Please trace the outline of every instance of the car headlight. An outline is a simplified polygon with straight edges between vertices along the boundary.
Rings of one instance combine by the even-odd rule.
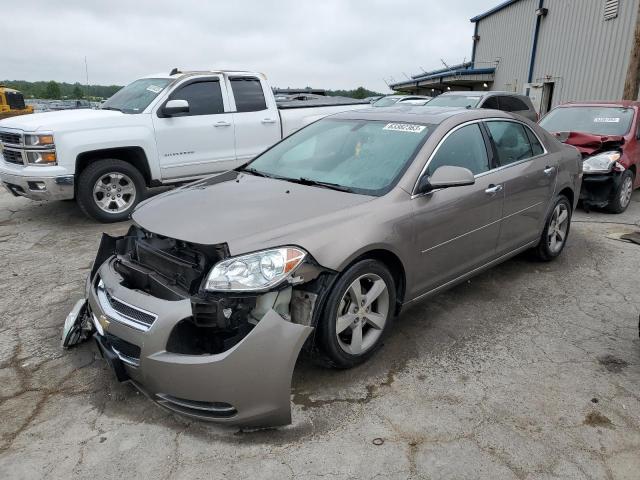
[[[30,146],[45,147],[49,147],[54,145],[54,139],[52,133],[47,133],[43,134],[26,134],[24,137],[25,145]]]
[[[27,161],[29,165],[49,166],[57,164],[57,159],[55,151],[39,151],[26,151]]]
[[[609,173],[613,168],[621,156],[620,152],[614,151],[604,152],[585,159],[583,163],[583,172],[588,173]]]
[[[308,253],[298,248],[292,247],[279,247],[226,259],[216,264],[208,275],[205,286],[206,291],[254,291],[266,289],[276,285],[292,274],[302,262]]]

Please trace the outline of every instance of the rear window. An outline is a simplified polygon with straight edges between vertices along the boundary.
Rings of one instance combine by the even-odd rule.
[[[511,112],[527,111],[529,108],[525,102],[520,99],[516,97],[510,96],[499,96],[500,109],[504,111]]]
[[[444,94],[430,100],[425,106],[451,107],[470,108],[475,108],[481,98],[479,96],[465,95],[444,95]]]
[[[551,110],[540,122],[541,126],[550,132],[580,132],[598,135],[624,135],[629,131],[633,117],[633,109],[620,107],[600,107],[573,106],[569,107],[561,107]]]
[[[236,77],[230,79],[232,89],[235,100],[237,112],[249,112],[265,110],[267,107],[260,80],[252,77]]]

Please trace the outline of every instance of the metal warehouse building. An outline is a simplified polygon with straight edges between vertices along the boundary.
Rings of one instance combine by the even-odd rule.
[[[565,101],[637,99],[639,91],[640,43],[640,0],[508,0],[470,20],[475,24],[471,61],[439,70],[417,74],[409,80],[390,85],[395,91],[430,95],[448,90],[503,90],[528,94],[541,114],[554,106]]]

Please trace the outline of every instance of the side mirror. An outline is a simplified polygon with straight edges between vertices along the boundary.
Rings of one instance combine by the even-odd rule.
[[[188,113],[190,108],[188,101],[181,99],[174,99],[169,101],[163,106],[162,111],[163,115],[167,116],[171,116],[182,113]]]
[[[429,177],[425,175],[420,178],[416,190],[416,194],[424,194],[436,189],[472,185],[476,182],[473,173],[468,169],[461,167],[444,165],[440,167]]]

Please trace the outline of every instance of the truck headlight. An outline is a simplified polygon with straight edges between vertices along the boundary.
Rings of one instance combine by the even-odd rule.
[[[27,134],[24,136],[25,146],[49,147],[54,145],[54,139],[52,133],[46,133],[44,134]]]
[[[57,159],[55,151],[39,151],[26,151],[27,161],[29,165],[53,166],[57,164]]]
[[[613,168],[621,156],[620,152],[614,151],[604,152],[585,159],[583,163],[583,172],[588,173],[609,173]]]
[[[279,247],[226,259],[216,264],[208,275],[205,286],[206,291],[255,291],[262,290],[277,285],[291,274],[302,262],[308,253],[298,248],[292,247]]]

